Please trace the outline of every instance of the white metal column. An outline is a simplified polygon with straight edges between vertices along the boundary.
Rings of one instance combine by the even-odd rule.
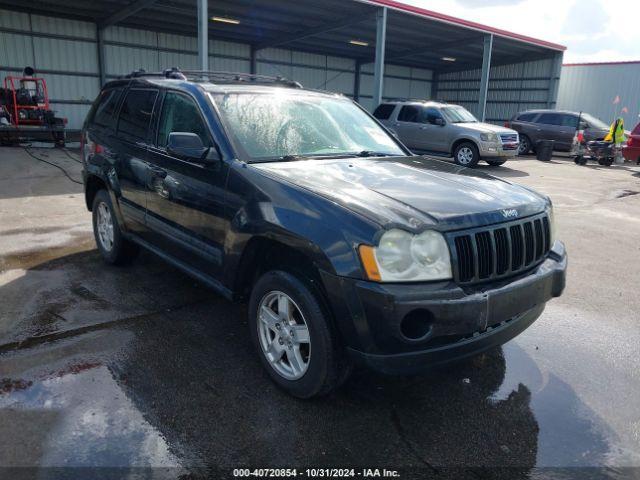
[[[386,33],[387,7],[382,7],[376,13],[376,48],[374,70],[373,103],[372,107],[375,108],[381,103],[384,84],[384,72]]]
[[[549,86],[547,102],[547,108],[555,108],[557,100],[560,78],[562,69],[563,57],[563,52],[557,52],[554,56],[552,64],[552,69],[550,78],[549,82]]]
[[[479,97],[478,113],[481,121],[485,121],[486,115],[486,107],[490,74],[493,39],[493,34],[487,34],[484,38],[483,59],[480,88]]]
[[[208,62],[208,24],[209,20],[208,15],[208,0],[197,0],[197,11],[198,19],[197,17],[198,29],[198,64],[200,69],[204,71],[209,71]]]

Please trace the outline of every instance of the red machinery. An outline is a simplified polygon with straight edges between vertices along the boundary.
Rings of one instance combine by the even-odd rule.
[[[9,144],[30,140],[53,141],[56,145],[65,146],[65,129],[66,119],[57,117],[50,109],[46,82],[44,78],[33,76],[34,70],[30,67],[25,67],[22,77],[8,76],[4,78],[4,88],[0,88],[0,143]]]

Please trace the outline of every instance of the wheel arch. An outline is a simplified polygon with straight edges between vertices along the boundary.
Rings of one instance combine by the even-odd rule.
[[[104,179],[97,175],[93,174],[89,174],[85,181],[85,202],[88,210],[92,211],[93,206],[93,202],[98,191],[102,189],[108,190],[107,184]]]
[[[320,270],[324,267],[318,262],[317,256],[307,249],[302,249],[283,239],[266,236],[253,236],[247,243],[243,250],[237,266],[237,271],[233,284],[233,290],[240,299],[247,299],[253,285],[258,278],[269,270],[282,270],[295,275],[309,282],[325,296]]]
[[[452,145],[450,152],[452,156],[455,154],[455,151],[458,147],[459,146],[464,143],[470,143],[474,145],[478,151],[479,154],[480,149],[478,144],[475,139],[468,137],[464,137],[456,139]]]

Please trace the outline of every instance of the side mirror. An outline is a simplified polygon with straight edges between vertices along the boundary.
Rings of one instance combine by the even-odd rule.
[[[445,124],[445,122],[443,118],[438,117],[434,119],[433,123],[436,125],[440,126],[444,126]]]
[[[205,147],[201,139],[197,134],[188,132],[173,132],[169,134],[169,138],[167,148],[168,153],[182,158],[201,162],[210,149]]]

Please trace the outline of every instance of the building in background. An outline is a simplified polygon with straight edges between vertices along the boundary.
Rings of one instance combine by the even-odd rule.
[[[557,103],[557,109],[588,112],[607,123],[611,123],[616,116],[620,116],[624,119],[625,129],[630,130],[640,121],[638,117],[640,113],[640,61],[632,62],[615,62],[572,64],[563,64]]]
[[[156,71],[175,66],[185,69],[210,69],[284,76],[300,82],[306,87],[340,92],[355,99],[371,111],[382,100],[414,98],[460,102],[479,117],[500,124],[517,111],[528,108],[554,108],[556,99],[564,46],[464,20],[390,0],[325,0],[321,5],[312,0],[177,0],[171,1],[56,0],[34,2],[0,0],[0,76],[21,72],[27,64],[47,79],[52,106],[62,117],[68,117],[70,130],[79,128],[102,83],[140,68]]]

